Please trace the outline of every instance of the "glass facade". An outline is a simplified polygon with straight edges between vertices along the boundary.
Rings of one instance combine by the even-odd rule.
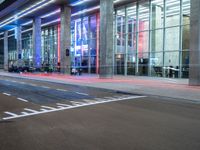
[[[115,74],[134,75],[150,76],[173,77],[188,77],[189,59],[189,36],[188,38],[190,28],[189,24],[190,14],[190,0],[152,0],[146,1],[140,0],[140,1],[118,8],[115,13],[116,15],[116,23],[115,36],[116,40],[115,45]]]
[[[58,26],[56,25],[57,26],[52,26],[46,27],[42,29],[42,37],[41,41],[42,51],[41,57],[42,61],[42,67],[44,68],[48,66],[49,70],[53,71],[57,71],[58,57]]]
[[[97,23],[97,18],[98,14],[94,14],[96,15],[89,16],[82,18],[77,19],[72,21],[71,26],[71,53],[72,63],[72,67],[77,68],[82,68],[83,72],[88,73],[96,73],[97,69]]]
[[[136,2],[132,3],[116,8],[114,12],[114,67],[114,74],[127,75],[155,76],[160,77],[188,78],[189,58],[189,48],[190,16],[190,0],[139,0]],[[99,13],[94,14],[89,16],[85,16],[71,21],[71,66],[74,68],[82,68],[83,72],[88,73],[98,73],[99,63]],[[52,71],[56,71],[59,60],[59,38],[60,24],[41,28],[42,32],[41,45],[42,43],[41,55],[42,63],[45,67],[47,63]],[[33,58],[32,31],[22,33],[22,58],[26,61],[29,66],[32,66]],[[17,59],[16,46],[16,40],[14,35],[8,38],[9,48],[9,60],[12,61]]]
[[[28,66],[33,66],[33,52],[32,37],[32,32],[24,32],[26,33],[22,33],[22,59],[26,62],[24,63]]]
[[[16,36],[11,36],[9,37],[8,38],[8,58],[9,60],[7,61],[10,63],[8,63],[10,67],[17,59],[17,44],[16,46],[17,43],[15,37]]]

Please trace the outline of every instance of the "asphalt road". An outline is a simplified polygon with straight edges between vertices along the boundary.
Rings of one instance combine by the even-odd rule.
[[[147,97],[135,94],[129,94],[100,89],[84,87],[29,80],[1,77],[0,80],[0,150],[200,150],[200,105],[175,99],[160,97]]]

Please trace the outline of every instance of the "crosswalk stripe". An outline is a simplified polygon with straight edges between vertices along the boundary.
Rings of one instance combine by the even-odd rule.
[[[6,114],[13,116],[19,116],[17,114],[9,112],[3,112]]]
[[[52,110],[55,110],[57,108],[46,106],[42,106],[40,107],[44,108]]]
[[[2,118],[2,120],[9,120],[19,118],[30,116],[32,116],[42,114],[53,112],[56,112],[64,110],[73,109],[82,107],[95,105],[99,104],[103,104],[105,103],[121,101],[126,100],[130,100],[132,99],[143,98],[147,96],[128,96],[130,97],[119,98],[108,100],[102,99],[105,101],[97,101],[93,103],[86,103],[82,102],[70,101],[72,103],[76,105],[72,105],[57,103],[57,108],[52,107],[48,106],[40,106],[43,108],[47,108],[45,109],[40,109],[40,111],[37,111],[32,109],[24,108],[25,111],[29,111],[27,112],[21,112],[21,115],[18,115],[14,113],[8,112],[4,112],[7,114],[12,115],[9,117]],[[87,101],[85,98],[83,101]],[[32,113],[27,113],[30,112]]]

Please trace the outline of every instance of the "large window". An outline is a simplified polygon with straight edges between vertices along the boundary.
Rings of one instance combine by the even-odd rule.
[[[44,69],[47,65],[51,71],[52,69],[52,71],[57,69],[58,58],[57,53],[58,55],[57,43],[58,37],[57,30],[57,26],[52,26],[42,29],[42,59],[41,57],[42,61],[42,65]]]
[[[115,68],[117,68],[115,72],[117,74],[123,74],[127,75],[131,74],[144,75],[176,78],[181,77],[188,77],[189,59],[189,44],[190,12],[190,0],[152,0],[148,1],[144,0],[138,0],[137,3],[133,3],[126,6],[121,7],[116,10],[116,33],[115,60]]]
[[[33,64],[33,49],[32,45],[33,47],[32,42],[32,32],[26,32],[22,34],[22,60],[23,58],[25,62],[28,66],[32,66]]]
[[[73,20],[71,25],[72,31],[71,29],[72,35],[72,47],[71,51],[72,55],[72,67],[75,68],[82,68],[82,71],[88,73],[96,73],[97,52],[97,15],[94,15],[90,16],[74,20]]]

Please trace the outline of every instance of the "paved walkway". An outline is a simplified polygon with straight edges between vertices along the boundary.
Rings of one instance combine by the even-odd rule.
[[[110,89],[118,91],[141,94],[145,95],[164,96],[172,98],[178,98],[182,100],[189,100],[191,101],[200,103],[200,86],[189,86],[188,83],[188,79],[177,79],[161,78],[149,77],[127,76],[116,76],[115,75],[113,79],[101,79],[96,75],[92,75],[84,74],[80,76],[74,76],[58,74],[51,74],[39,73],[35,74],[27,73],[20,74],[3,72],[4,71],[0,71],[0,76],[7,76],[12,77],[25,78],[37,80],[47,81],[59,83],[70,84],[84,86],[95,87],[107,89]]]

